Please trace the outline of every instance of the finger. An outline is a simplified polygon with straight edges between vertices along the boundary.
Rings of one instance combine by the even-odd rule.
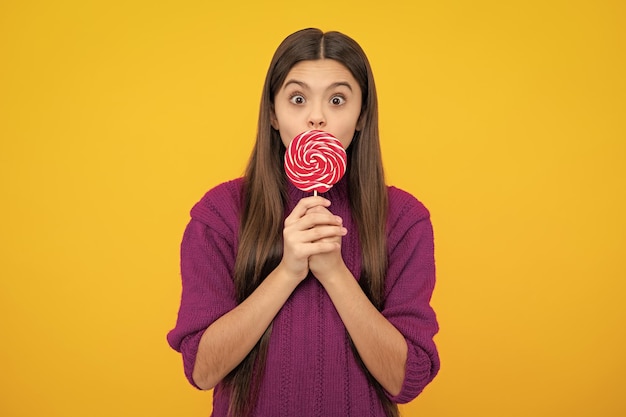
[[[304,216],[308,210],[312,208],[317,206],[326,207],[330,206],[330,201],[320,196],[313,196],[301,199],[286,219],[284,224],[288,224],[293,222]]]
[[[313,242],[308,244],[303,248],[302,252],[307,258],[311,256],[316,255],[328,253],[335,251],[341,248],[341,244],[339,242],[335,241],[322,240],[322,241]]]
[[[342,218],[339,216],[334,215],[327,207],[320,206],[316,206],[307,210],[306,215],[315,213],[332,215],[339,224],[342,224],[343,222]]]
[[[290,226],[297,230],[301,231],[311,229],[315,227],[322,226],[338,226],[342,225],[342,221],[341,217],[334,215],[330,213],[308,213]]]
[[[321,206],[315,206],[313,207],[308,209],[305,214],[306,215],[315,213],[328,214],[332,215],[333,214],[327,207]]]
[[[343,227],[339,226],[318,226],[301,232],[300,238],[304,242],[314,242],[323,241],[329,239],[340,239],[347,234],[347,229]]]
[[[320,206],[314,206],[314,207],[307,209],[306,214],[313,213],[330,213],[330,212],[326,207]]]
[[[341,244],[342,240],[342,236],[334,236],[332,237],[328,237],[320,239],[316,241],[311,242],[311,243],[324,242],[335,242]]]

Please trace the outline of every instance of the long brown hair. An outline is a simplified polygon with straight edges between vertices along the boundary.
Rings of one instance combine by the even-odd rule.
[[[238,303],[247,298],[280,262],[283,250],[282,233],[287,197],[285,176],[282,163],[285,149],[278,132],[270,124],[276,94],[282,86],[291,68],[302,60],[333,59],[343,64],[352,74],[359,84],[363,95],[359,127],[348,149],[349,162],[347,170],[348,186],[352,215],[358,230],[362,253],[362,272],[359,282],[366,295],[379,310],[384,306],[384,282],[387,265],[386,238],[387,195],[379,141],[377,96],[371,68],[365,53],[354,40],[338,32],[324,32],[312,28],[299,31],[289,36],[280,44],[271,61],[262,93],[256,141],[244,177],[244,187],[238,252],[235,265],[234,277]],[[272,328],[271,324],[255,347],[236,369],[224,379],[231,392],[229,414],[234,417],[246,417],[256,403],[260,382],[263,376],[266,355]],[[398,407],[385,396],[381,385],[369,374],[352,344],[353,352],[376,390],[388,417],[398,416]]]

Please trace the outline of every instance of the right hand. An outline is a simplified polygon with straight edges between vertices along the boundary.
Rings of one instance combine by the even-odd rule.
[[[309,257],[313,255],[327,253],[337,249],[340,244],[329,238],[340,237],[346,234],[345,228],[343,228],[341,219],[326,210],[310,210],[319,206],[327,208],[331,205],[330,201],[320,196],[302,198],[285,220],[283,232],[284,250],[280,266],[298,281],[302,281],[307,275],[309,271]]]

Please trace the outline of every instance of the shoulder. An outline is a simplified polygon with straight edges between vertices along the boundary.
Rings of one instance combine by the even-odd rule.
[[[432,226],[430,220],[430,214],[427,208],[415,197],[411,194],[395,187],[388,187],[388,195],[389,201],[388,205],[387,228],[387,242],[391,251],[401,242],[405,241],[409,238],[412,240],[419,240],[424,233],[432,234]]]
[[[388,193],[389,206],[388,211],[388,221],[391,226],[397,222],[407,221],[412,223],[421,221],[430,218],[430,214],[427,208],[413,195],[405,191],[393,186],[388,186]]]
[[[192,208],[190,214],[193,219],[205,224],[210,227],[219,229],[225,227],[231,231],[238,225],[239,215],[242,198],[243,178],[238,178],[233,180],[220,184],[209,190]]]
[[[387,241],[389,253],[393,253],[395,257],[400,253],[405,254],[400,257],[406,257],[408,253],[412,257],[418,256],[419,257],[424,255],[416,255],[419,246],[428,253],[432,253],[433,243],[434,239],[432,225],[429,210],[415,197],[411,194],[407,192],[394,187],[388,187],[389,203],[387,223]]]

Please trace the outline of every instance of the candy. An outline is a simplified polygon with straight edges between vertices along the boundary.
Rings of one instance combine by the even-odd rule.
[[[320,193],[326,192],[344,176],[347,164],[347,155],[339,140],[327,132],[316,130],[310,130],[297,135],[290,144],[286,152],[284,165],[287,176],[292,183],[302,191]]]

